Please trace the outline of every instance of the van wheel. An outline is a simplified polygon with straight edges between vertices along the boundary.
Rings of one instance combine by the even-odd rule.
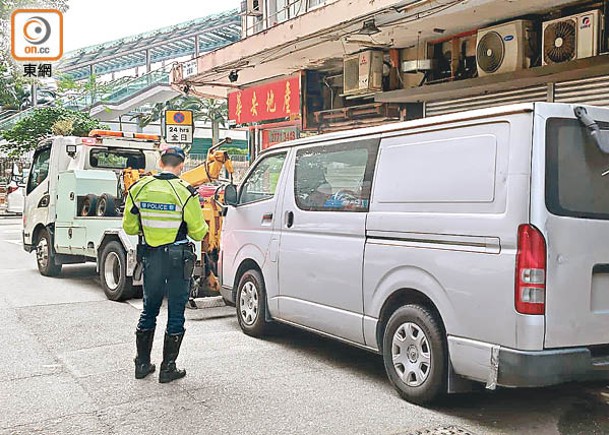
[[[245,334],[256,337],[262,337],[268,330],[268,324],[265,319],[266,304],[265,303],[266,295],[264,283],[262,276],[259,271],[251,269],[245,272],[240,278],[236,295],[237,316],[240,327]]]
[[[50,233],[47,229],[44,229],[39,232],[36,243],[36,256],[38,269],[41,275],[50,277],[57,276],[61,273],[62,265],[55,262],[55,253]]]
[[[106,194],[102,194],[97,200],[96,215],[99,217],[110,217],[116,215],[116,205],[114,197],[110,195]]]
[[[122,245],[116,241],[111,241],[104,246],[100,259],[100,279],[105,293],[108,299],[114,301],[122,301],[131,298],[133,293],[132,278],[126,276],[126,268],[127,264],[125,251]]]
[[[93,194],[89,194],[84,199],[80,215],[83,216],[95,216],[97,204],[97,196]]]
[[[394,312],[387,323],[383,338],[383,358],[386,371],[390,381],[403,399],[421,405],[427,404],[437,400],[447,392],[447,348],[444,331],[438,318],[427,308],[417,305],[406,305]]]

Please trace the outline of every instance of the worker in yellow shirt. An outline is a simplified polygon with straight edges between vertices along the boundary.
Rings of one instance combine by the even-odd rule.
[[[140,380],[155,371],[155,365],[151,363],[150,358],[157,318],[165,295],[168,301],[168,320],[164,340],[163,359],[159,374],[159,382],[166,383],[184,377],[186,372],[175,367],[184,334],[184,313],[189,294],[189,286],[196,259],[194,245],[188,241],[187,236],[196,241],[203,240],[209,228],[204,220],[196,190],[179,178],[184,166],[185,154],[180,147],[170,147],[162,152],[160,163],[161,172],[156,175],[142,178],[129,189],[123,220],[123,228],[127,234],[141,236],[137,254],[143,264],[143,277],[144,285],[143,308],[136,331],[137,355],[135,359],[135,377]]]

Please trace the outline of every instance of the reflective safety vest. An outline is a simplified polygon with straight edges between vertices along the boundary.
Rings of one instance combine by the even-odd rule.
[[[127,197],[123,219],[123,228],[127,234],[132,235],[142,234],[147,245],[154,247],[170,244],[185,239],[187,235],[194,240],[201,241],[208,232],[208,226],[204,219],[197,193],[189,184],[172,174],[163,173],[142,178],[130,188]]]

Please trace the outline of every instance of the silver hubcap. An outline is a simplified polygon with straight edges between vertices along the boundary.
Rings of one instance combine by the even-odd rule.
[[[120,280],[121,272],[120,260],[119,259],[118,254],[114,252],[110,252],[106,257],[104,263],[104,279],[106,284],[109,289],[114,291],[118,288]]]
[[[49,247],[46,239],[42,237],[38,243],[36,252],[38,264],[43,268],[46,268],[49,260]]]
[[[431,351],[428,340],[422,329],[414,323],[408,322],[401,325],[396,331],[393,337],[392,346],[392,356],[394,368],[403,382],[412,387],[417,387],[423,384],[428,377],[431,370],[432,360]]]
[[[257,287],[251,282],[246,282],[241,290],[240,299],[240,309],[241,317],[244,323],[249,326],[253,324],[256,321],[258,313],[258,301],[259,297]]]

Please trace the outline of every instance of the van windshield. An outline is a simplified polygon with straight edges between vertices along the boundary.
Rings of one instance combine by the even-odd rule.
[[[609,219],[609,174],[603,176],[609,169],[609,156],[600,151],[585,129],[577,119],[552,118],[548,120],[546,130],[546,204],[549,211],[555,215],[594,219]],[[609,123],[598,123],[602,130],[609,128]]]

